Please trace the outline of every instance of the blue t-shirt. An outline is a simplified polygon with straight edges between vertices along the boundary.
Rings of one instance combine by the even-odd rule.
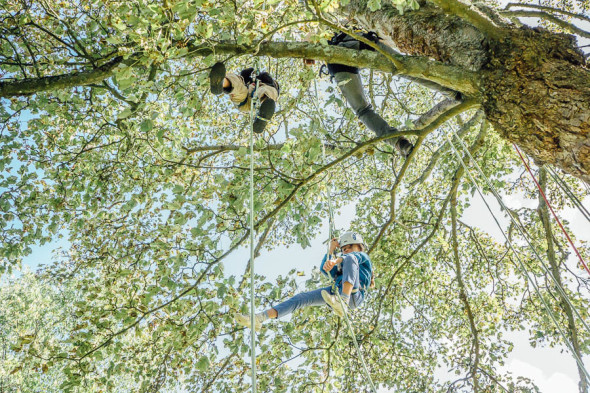
[[[366,290],[370,285],[373,270],[371,261],[368,255],[364,252],[352,252],[350,253],[341,255],[343,261],[332,268],[329,273],[336,283],[336,285],[341,289],[343,272],[342,269],[342,265],[346,262],[346,258],[353,258],[357,260],[359,266],[360,290]],[[320,270],[323,274],[328,275],[328,272],[323,270],[324,265],[328,258],[326,253],[321,263]]]

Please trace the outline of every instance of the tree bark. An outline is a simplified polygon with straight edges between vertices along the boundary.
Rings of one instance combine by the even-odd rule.
[[[552,33],[544,29],[524,27],[519,28],[503,23],[482,22],[485,18],[471,18],[469,22],[454,15],[447,15],[443,10],[428,4],[423,5],[419,10],[400,15],[394,7],[386,6],[375,12],[368,10],[365,2],[353,0],[347,9],[365,29],[375,31],[389,43],[408,55],[426,56],[479,74],[481,78],[481,102],[488,120],[503,138],[518,145],[539,164],[552,164],[574,176],[590,182],[590,74],[583,55],[575,46],[575,36]],[[497,14],[494,20],[502,20]]]

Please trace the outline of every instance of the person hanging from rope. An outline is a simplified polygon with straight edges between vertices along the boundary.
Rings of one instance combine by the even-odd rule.
[[[241,71],[240,74],[230,73],[226,73],[226,69],[223,63],[218,62],[211,69],[209,75],[211,92],[216,95],[228,94],[230,99],[241,112],[249,112],[252,100],[255,94],[261,103],[253,124],[253,131],[257,133],[262,133],[274,114],[278,97],[280,92],[279,84],[274,80],[268,72],[255,73],[253,68],[248,68]]]
[[[366,97],[359,72],[359,68],[342,64],[328,63],[327,65],[328,71],[332,78],[337,84],[346,100],[357,116],[365,126],[375,133],[378,137],[383,135],[397,132],[396,128],[389,125],[380,115],[376,113]],[[366,50],[375,51],[375,49],[365,43],[358,40],[343,32],[337,32],[328,42],[327,44],[357,50]],[[401,136],[391,138],[386,141],[393,145],[402,156],[407,157],[413,150],[413,144],[405,138]],[[359,31],[358,34],[371,41],[379,44],[380,38],[376,33],[372,32],[364,33]],[[305,64],[309,64],[308,60]]]
[[[367,289],[374,286],[372,262],[365,251],[366,247],[361,236],[354,232],[346,232],[339,239],[333,238],[330,243],[329,253],[324,256],[320,268],[323,274],[330,276],[333,280],[333,285],[308,292],[300,293],[281,303],[267,310],[255,315],[255,329],[260,330],[263,322],[269,319],[273,319],[285,316],[302,307],[328,305],[341,318],[347,310],[359,307],[364,301]],[[250,328],[251,320],[249,315],[241,314],[236,314],[235,319],[237,323]],[[333,254],[336,248],[340,248],[342,255],[336,258]],[[335,292],[339,292],[345,308],[343,308]]]

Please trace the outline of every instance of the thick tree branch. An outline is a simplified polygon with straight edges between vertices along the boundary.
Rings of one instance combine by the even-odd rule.
[[[429,0],[431,2],[439,7],[449,14],[453,14],[458,16],[475,26],[487,36],[491,38],[498,39],[503,36],[502,30],[495,25],[491,20],[477,9],[461,2],[457,0]]]
[[[332,46],[308,43],[290,42],[265,42],[256,47],[252,47],[231,43],[205,44],[189,43],[187,58],[207,56],[211,54],[240,56],[244,55],[265,56],[276,58],[307,58],[355,66],[361,68],[369,68],[386,72],[395,73],[400,72],[384,55],[369,51],[359,51]],[[0,97],[24,96],[40,92],[68,88],[100,82],[112,76],[116,67],[121,63],[129,65],[135,64],[139,53],[124,60],[120,56],[95,69],[67,74],[31,79],[27,79],[10,82],[0,82]],[[423,57],[418,57],[395,55],[404,68],[403,74],[435,82],[440,85],[465,94],[469,96],[477,96],[480,89],[480,78],[478,73],[466,70],[460,67],[452,66]]]
[[[413,121],[413,128],[421,129],[437,119],[441,114],[458,105],[462,102],[451,98],[446,99],[438,103],[428,111],[420,116],[419,118]]]
[[[40,92],[64,89],[101,82],[105,79],[110,77],[117,66],[123,63],[123,57],[119,56],[104,64],[103,65],[91,70],[82,71],[54,76],[47,76],[39,78],[30,78],[8,82],[0,82],[0,97],[5,98],[17,96],[26,96]]]
[[[359,51],[340,47],[317,44],[296,42],[266,42],[257,47],[248,47],[231,43],[219,43],[215,46],[190,43],[186,46],[189,50],[188,56],[207,56],[211,54],[226,55],[242,55],[267,56],[275,58],[291,58],[312,59],[364,68],[368,68],[396,74],[400,72],[386,57],[379,53],[368,51]],[[403,66],[403,75],[411,76],[422,79],[432,81],[447,88],[464,93],[469,96],[477,96],[480,88],[480,77],[478,73],[466,70],[461,67],[452,66],[423,57],[393,55]]]

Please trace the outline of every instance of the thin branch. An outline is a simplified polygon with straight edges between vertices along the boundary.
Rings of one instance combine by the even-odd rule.
[[[508,3],[504,9],[507,10],[513,7],[531,8],[549,12],[559,13],[565,15],[590,22],[590,17],[582,14],[574,13],[562,9],[539,5],[534,4],[512,3]]]
[[[473,382],[473,389],[474,393],[479,392],[479,385],[477,375],[480,357],[480,353],[479,334],[476,325],[472,309],[468,299],[467,290],[463,280],[459,254],[458,250],[457,229],[457,212],[456,208],[457,202],[457,193],[458,189],[456,188],[453,193],[451,199],[452,248],[455,267],[456,276],[459,288],[459,297],[463,304],[467,315],[472,336],[472,346],[475,357],[471,366],[471,374]]]
[[[541,192],[538,192],[538,198],[539,202],[537,211],[543,227],[547,246],[547,255],[550,265],[551,272],[556,281],[557,285],[565,290],[559,269],[559,262],[556,256],[553,239],[552,229],[550,224],[548,207],[543,198]],[[575,322],[574,314],[570,305],[567,300],[561,292],[557,290],[559,298],[559,306],[567,318],[567,331],[571,345],[578,358],[582,360],[582,351],[579,338],[579,332]],[[583,368],[583,364],[577,364],[580,380],[579,384],[580,392],[588,393],[588,385]],[[547,176],[547,170],[542,166],[539,171],[539,183],[543,191],[546,192]]]
[[[410,185],[410,187],[414,187],[419,184],[423,182],[428,178],[442,155],[451,148],[448,144],[444,144],[438,148],[432,156],[428,165],[419,178],[413,181]],[[482,110],[479,110],[467,123],[463,124],[457,133],[462,138],[468,130],[483,119],[484,113]]]
[[[581,29],[576,26],[557,17],[556,16],[543,11],[535,11],[517,10],[515,11],[498,11],[501,15],[509,17],[536,17],[548,20],[556,25],[573,34],[576,34],[582,37],[586,38],[590,38],[590,32]]]
[[[430,240],[434,236],[438,230],[452,196],[458,188],[460,180],[464,173],[464,166],[462,165],[457,168],[453,177],[453,180],[450,191],[443,202],[438,214],[436,221],[432,230],[428,236],[415,248],[402,264],[399,265],[388,282],[384,295],[389,292],[397,275],[411,262],[413,258]],[[469,148],[469,150],[472,156],[482,147],[487,131],[487,127],[483,127],[474,142]],[[375,327],[371,332],[377,329],[382,303],[379,303],[379,307],[375,316],[373,323]],[[468,163],[470,159],[467,153],[463,158],[463,162]]]

